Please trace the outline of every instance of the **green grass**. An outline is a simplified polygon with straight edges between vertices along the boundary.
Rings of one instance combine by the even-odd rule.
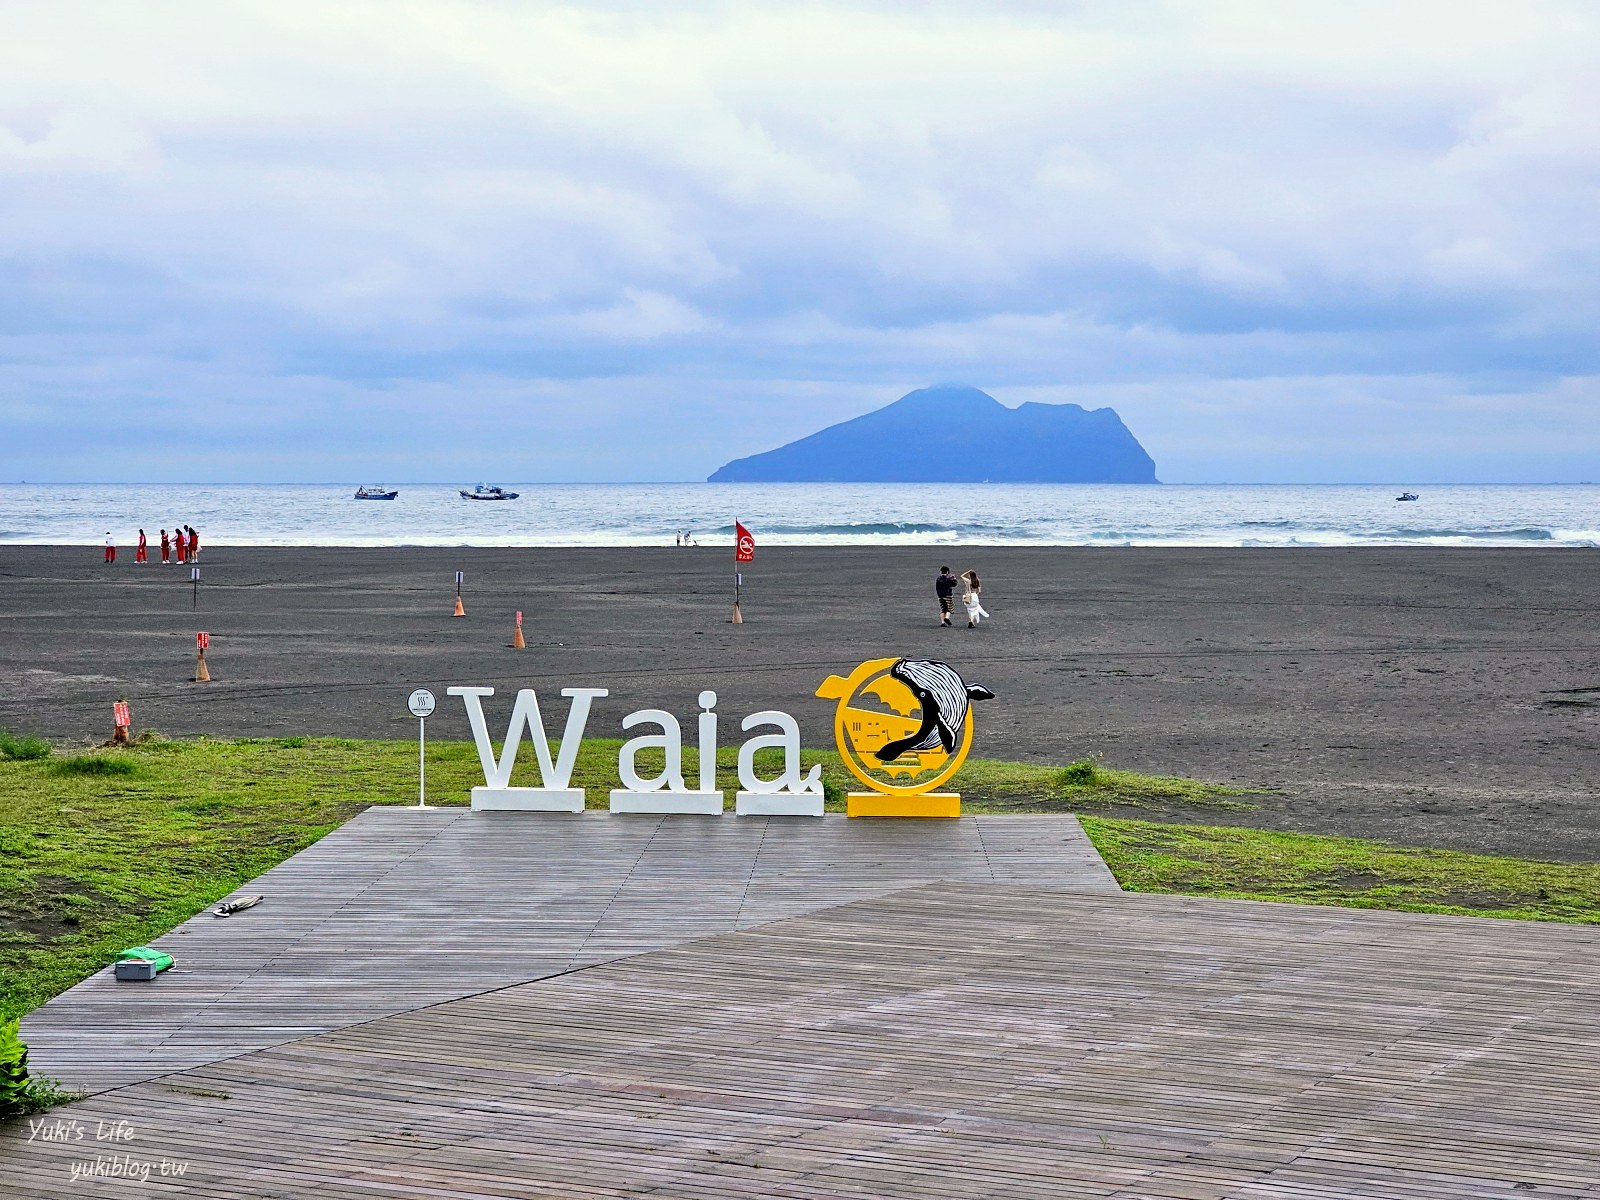
[[[4,728],[0,728],[0,760],[28,761],[48,757],[52,750],[50,743],[42,738],[13,734]]]
[[[71,757],[53,762],[50,768],[51,773],[57,775],[102,776],[132,776],[139,773],[138,764],[129,758],[97,754]]]
[[[133,747],[70,757],[0,760],[0,1016],[20,1014],[108,963],[117,950],[149,941],[374,804],[415,803],[416,743],[293,737],[189,742],[146,740]],[[1600,866],[1568,866],[1397,848],[1355,840],[1086,817],[1084,825],[1122,883],[1131,889],[1600,922]],[[1089,761],[1061,767],[969,759],[957,779],[968,812],[1067,812],[1146,807],[1196,815],[1249,806],[1242,792],[1195,780],[1139,775]],[[462,803],[482,774],[471,743],[431,742],[427,748],[430,803]],[[572,780],[602,809],[616,780],[617,739],[585,742]],[[833,753],[806,751],[804,764],[822,764],[830,811],[839,811],[852,780]],[[719,785],[734,791],[735,746],[718,755]],[[513,783],[536,783],[535,757],[524,748]],[[692,750],[685,748],[685,774],[693,779],[699,767]],[[758,757],[759,770],[775,771],[776,753]]]
[[[1087,758],[1062,766],[1045,766],[990,760],[968,760],[957,779],[964,798],[964,812],[1075,812],[1093,810],[1157,809],[1163,812],[1195,810],[1247,811],[1257,806],[1245,797],[1263,793],[1194,779],[1150,775],[1104,767],[1096,758]]]
[[[1125,890],[1595,924],[1600,922],[1600,864],[1562,864],[1438,850],[1399,847],[1378,841],[1230,827],[1188,826],[1082,817],[1083,826]]]

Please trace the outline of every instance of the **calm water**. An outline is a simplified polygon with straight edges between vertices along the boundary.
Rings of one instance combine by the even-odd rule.
[[[675,530],[689,529],[701,544],[730,543],[733,520],[742,520],[763,544],[1183,545],[1204,546],[1407,545],[1600,546],[1600,486],[1430,486],[1415,503],[1396,503],[1394,490],[1364,486],[867,485],[507,485],[523,495],[512,503],[463,501],[453,486],[396,484],[401,496],[392,502],[354,501],[352,485],[0,485],[0,544],[99,544],[109,528],[124,547],[134,542],[141,524],[153,541],[162,525],[193,524],[207,545],[523,545],[538,546],[673,545]]]

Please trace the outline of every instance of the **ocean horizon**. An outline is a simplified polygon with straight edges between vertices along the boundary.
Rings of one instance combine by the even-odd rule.
[[[393,501],[355,501],[350,484],[121,484],[0,484],[0,545],[100,545],[109,529],[121,547],[135,544],[140,526],[153,543],[161,527],[188,523],[201,531],[203,546],[672,546],[681,531],[703,546],[731,541],[734,520],[744,521],[762,545],[971,545],[1275,547],[1332,546],[1461,546],[1600,547],[1600,484],[1419,486],[1417,502],[1397,502],[1398,489],[1373,485],[833,484],[504,484],[522,497],[516,501],[472,502],[458,496],[458,484],[394,483],[401,495]]]

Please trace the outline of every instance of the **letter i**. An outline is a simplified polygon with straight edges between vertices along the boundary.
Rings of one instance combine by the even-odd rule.
[[[699,693],[698,702],[703,710],[698,719],[699,755],[699,791],[712,792],[717,790],[716,777],[716,749],[717,715],[712,711],[717,701],[716,692],[709,690]]]

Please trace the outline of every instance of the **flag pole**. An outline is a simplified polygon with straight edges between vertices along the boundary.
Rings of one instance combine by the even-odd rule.
[[[735,546],[735,584],[733,610],[731,624],[738,625],[743,623],[740,601],[740,595],[742,580],[742,574],[739,570],[739,533],[740,523],[736,521]]]

